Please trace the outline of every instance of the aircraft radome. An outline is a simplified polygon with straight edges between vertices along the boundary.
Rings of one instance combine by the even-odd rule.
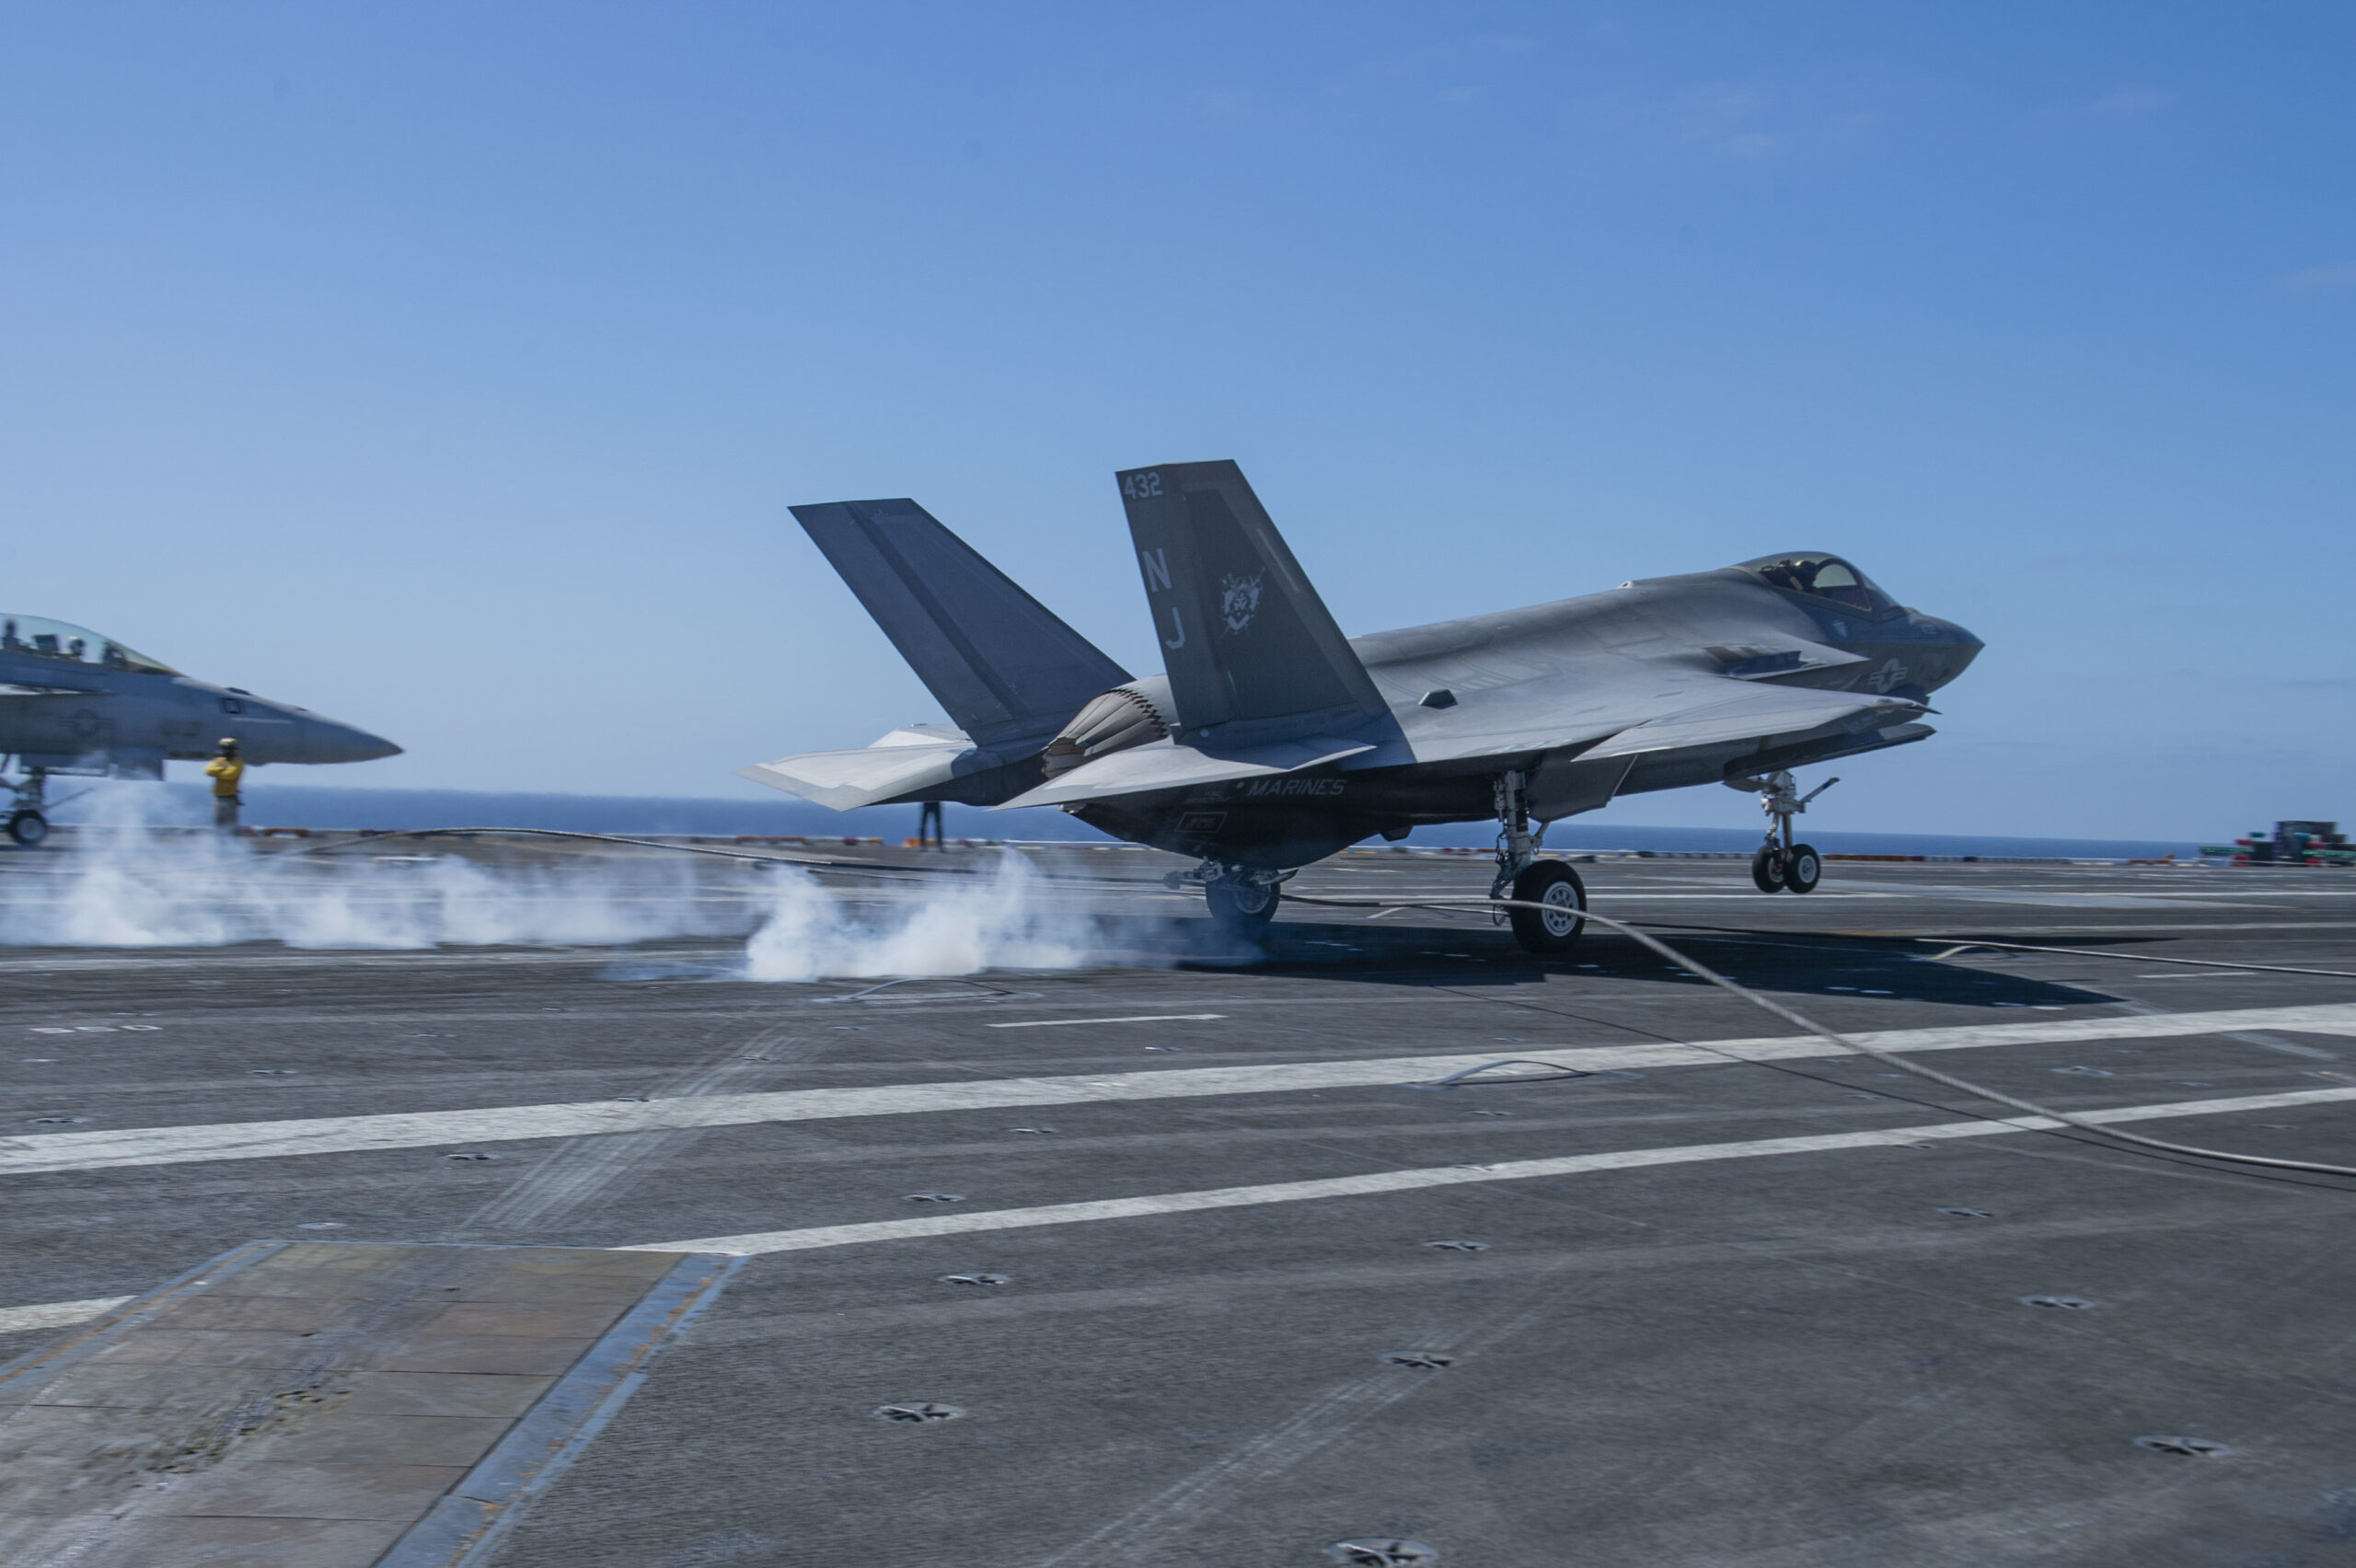
[[[1542,906],[1509,910],[1517,939],[1536,952],[1563,951],[1579,936],[1587,894],[1572,867],[1536,857],[1547,824],[1630,794],[1719,783],[1761,793],[1775,824],[1752,862],[1761,890],[1810,891],[1820,877],[1820,857],[1792,836],[1793,768],[1923,740],[1928,695],[1959,675],[1982,645],[1961,627],[1901,606],[1842,558],[1796,551],[1541,605],[1352,639],[1345,637],[1232,461],[1134,468],[1116,476],[1166,672],[1134,678],[908,499],[797,505],[792,513],[955,722],[895,729],[864,749],[801,755],[740,770],[744,776],[835,808],[945,800],[988,807],[1057,805],[1111,836],[1190,857],[1213,914],[1234,927],[1266,921],[1296,869],[1374,835],[1398,840],[1418,825],[1495,819],[1501,826],[1494,895]]]

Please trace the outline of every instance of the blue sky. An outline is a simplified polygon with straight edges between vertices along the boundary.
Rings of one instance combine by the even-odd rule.
[[[1155,667],[1111,472],[1152,461],[1237,457],[1348,630],[1411,625],[1805,546],[1848,552],[1902,600],[1970,626],[1991,644],[1926,744],[1847,765],[1826,828],[2211,836],[2284,815],[2353,818],[2350,499],[2356,478],[2356,96],[2348,93],[2356,11],[2331,5],[965,6],[413,4],[0,5],[0,276],[9,608],[89,624],[194,673],[305,704],[393,735],[408,755],[280,781],[730,795],[741,763],[866,739],[935,709],[784,513],[792,502],[912,493],[1125,663]],[[1756,807],[1726,790],[1623,801],[1616,821],[1741,825]]]

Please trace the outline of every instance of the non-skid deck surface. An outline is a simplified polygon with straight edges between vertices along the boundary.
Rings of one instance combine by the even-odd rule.
[[[2054,1128],[1831,1047],[1610,930],[1542,961],[1475,913],[1288,903],[1253,942],[1227,938],[1159,879],[1174,859],[1108,848],[1041,861],[1020,906],[841,877],[851,975],[791,986],[749,979],[741,936],[595,948],[299,951],[282,947],[0,950],[0,1346],[20,1355],[77,1335],[116,1299],[256,1236],[517,1246],[749,1253],[721,1298],[656,1360],[642,1388],[528,1509],[471,1568],[1331,1568],[1343,1543],[1420,1542],[1417,1568],[2332,1568],[2356,1543],[2356,1385],[2349,1355],[2356,1189],[2337,1177],[2184,1159]],[[1580,863],[1597,905],[1825,1025],[2002,1091],[2167,1139],[2298,1160],[2356,1164],[2356,872],[1836,862],[1813,895],[1761,894],[1741,860]],[[105,1430],[185,1447],[247,1397],[281,1427],[237,1435],[232,1458],[133,1499],[176,1507],[215,1487],[217,1514],[135,1514],[76,1568],[197,1564],[196,1534],[222,1532],[216,1563],[263,1561],[237,1532],[296,1532],[308,1552],[389,1539],[392,1518],[245,1502],[268,1459],[291,1486],[342,1459],[330,1424],[384,1415],[429,1436],[516,1412],[428,1391],[533,1388],[547,1366],[352,1363],[341,1407],[287,1418],[271,1401],[307,1385],[237,1366],[116,1366],[86,1359],[54,1379],[187,1378],[180,1403],[124,1392]],[[1485,894],[1485,859],[1384,852],[1311,867],[1287,892],[1382,901]],[[918,917],[1022,926],[1024,968],[891,982],[930,953],[875,939]],[[431,1317],[450,1345],[595,1334],[586,1324]],[[424,1446],[384,1455],[371,1485],[431,1492],[469,1461]],[[0,852],[0,882],[70,874],[69,851]],[[286,1347],[309,1323],[173,1328]],[[776,901],[776,887],[714,859],[702,886]],[[1456,1067],[1511,1057],[1580,1070],[1517,1067],[1430,1088]],[[505,1297],[423,1282],[456,1312]],[[943,886],[996,857],[930,856]],[[489,867],[525,854],[487,838],[461,847]],[[4,1539],[0,1568],[52,1568]],[[494,1482],[479,1465],[437,1509]]]
[[[537,1480],[676,1317],[686,1286],[718,1273],[718,1260],[588,1249],[263,1241],[237,1249],[0,1376],[0,1562],[94,1568],[192,1568],[199,1564],[351,1568],[385,1562],[448,1562],[486,1534],[510,1493]]]

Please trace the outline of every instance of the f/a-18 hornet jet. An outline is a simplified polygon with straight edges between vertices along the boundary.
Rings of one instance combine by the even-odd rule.
[[[13,756],[23,774],[7,787],[6,831],[20,845],[37,845],[47,836],[45,790],[50,774],[161,779],[166,758],[196,759],[212,755],[219,739],[235,738],[248,764],[352,762],[395,755],[402,749],[389,741],[305,709],[194,679],[87,628],[30,616],[0,614],[0,756]]]
[[[1057,805],[1109,835],[1190,857],[1213,915],[1233,927],[1266,921],[1296,869],[1374,835],[1398,840],[1418,824],[1496,819],[1501,827],[1493,896],[1516,901],[1508,915],[1520,945],[1537,953],[1565,951],[1580,933],[1587,894],[1570,866],[1537,857],[1546,824],[1631,794],[1717,782],[1761,794],[1773,824],[1752,867],[1761,891],[1813,889],[1821,859],[1791,833],[1800,797],[1789,769],[1925,739],[1928,694],[1960,674],[1982,645],[1961,627],[1900,606],[1847,560],[1817,551],[1771,556],[1715,571],[1631,582],[1605,593],[1356,639],[1344,636],[1233,461],[1138,468],[1116,475],[1166,672],[1135,679],[907,498],[797,506],[793,513],[956,724],[907,726],[860,750],[805,754],[740,770],[744,776],[834,808],[946,800],[995,808]]]

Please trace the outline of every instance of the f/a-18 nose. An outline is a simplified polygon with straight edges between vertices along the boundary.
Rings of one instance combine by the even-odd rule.
[[[309,754],[305,759],[320,763],[338,763],[373,760],[400,755],[404,748],[380,736],[332,720],[309,719],[303,749]]]
[[[218,733],[239,742],[245,759],[253,764],[334,764],[365,761],[399,755],[403,748],[386,738],[318,713],[231,688],[220,688],[234,695],[220,698],[224,714]]]
[[[242,734],[249,761],[315,765],[358,762],[397,755],[404,749],[388,740],[349,724],[303,709],[248,701],[247,711],[249,721]]]

